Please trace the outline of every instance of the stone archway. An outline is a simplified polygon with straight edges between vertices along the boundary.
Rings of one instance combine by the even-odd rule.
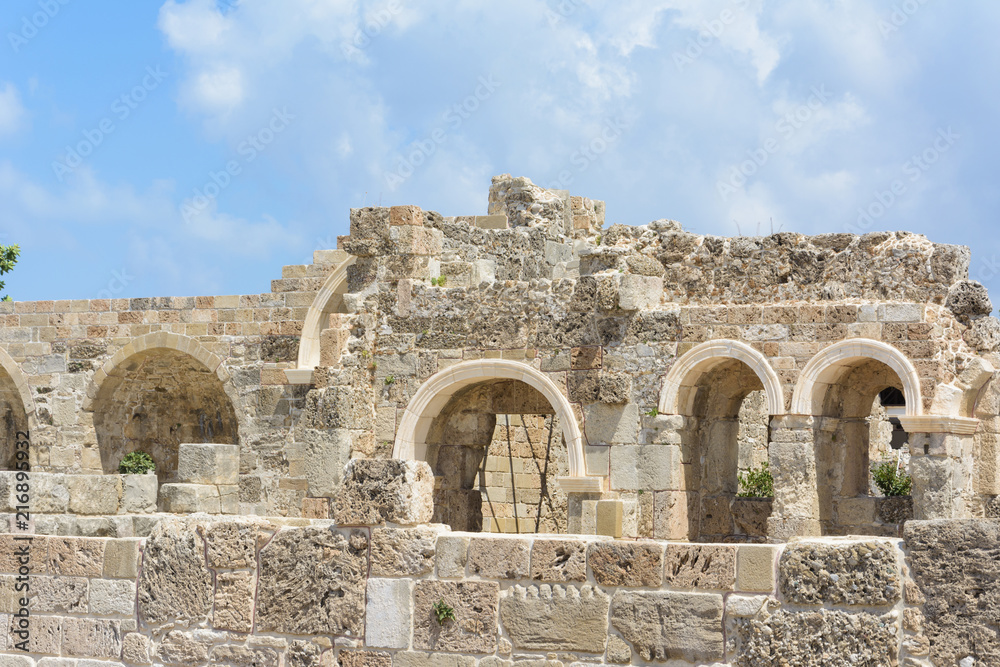
[[[344,312],[343,299],[347,289],[347,278],[348,270],[356,261],[356,257],[351,257],[339,265],[326,280],[316,296],[308,311],[303,324],[296,370],[302,373],[310,372],[320,365],[321,355],[320,339],[325,324],[330,314]]]
[[[16,452],[15,442],[25,438],[17,438],[18,432],[29,432],[34,412],[34,406],[27,381],[16,362],[4,350],[0,349],[0,436],[4,440],[0,444],[0,470],[15,470]]]

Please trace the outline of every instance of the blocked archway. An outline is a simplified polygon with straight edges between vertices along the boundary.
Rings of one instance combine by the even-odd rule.
[[[161,484],[176,479],[178,447],[182,443],[239,444],[239,424],[228,376],[218,357],[191,338],[160,332],[137,339],[117,352],[95,375],[84,407],[92,413],[102,467],[105,473],[115,473],[123,456],[132,451],[143,451],[153,457]]]
[[[0,470],[15,470],[16,454],[16,441],[25,439],[17,436],[19,432],[26,432],[30,430],[30,420],[35,410],[27,381],[17,364],[4,350],[0,349],[0,437],[4,438],[0,444]]]
[[[339,265],[324,282],[309,309],[303,324],[296,371],[312,371],[320,365],[321,355],[321,334],[331,314],[345,312],[343,300],[348,287],[347,278],[348,268],[355,263],[356,258],[352,256]]]

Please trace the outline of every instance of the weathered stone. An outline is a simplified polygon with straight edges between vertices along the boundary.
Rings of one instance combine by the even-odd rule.
[[[189,444],[179,444],[177,479],[181,483],[200,484],[233,485],[238,483],[239,461],[239,445],[205,443]]]
[[[766,545],[740,545],[737,552],[736,573],[736,589],[741,591],[756,592],[773,592],[775,588],[775,560],[777,548]]]
[[[123,484],[122,477],[117,475],[66,475],[65,480],[69,495],[69,512],[76,514],[88,515],[117,514],[123,492]]]
[[[497,611],[499,595],[499,585],[495,582],[458,582],[420,581],[415,584],[413,648],[423,650],[471,653],[493,653],[497,647]],[[432,607],[442,601],[446,605],[453,608],[455,619],[439,623]]]
[[[380,525],[387,521],[405,525],[412,525],[429,522],[433,515],[433,474],[428,464],[420,461],[378,460],[353,459],[348,463],[343,484],[335,500],[334,518],[337,523],[343,525]]]
[[[476,537],[471,540],[468,555],[468,565],[470,574],[492,579],[523,579],[529,576],[530,544],[529,540],[510,537]]]
[[[966,324],[979,317],[989,315],[992,311],[992,305],[987,290],[981,283],[970,280],[961,280],[952,285],[948,292],[946,307],[950,309],[957,319]]]
[[[36,576],[31,578],[30,589],[32,604],[31,609],[32,613],[44,613],[48,612],[67,613],[86,613],[88,608],[89,587],[87,578]]]
[[[59,617],[34,616],[30,620],[30,624],[27,630],[20,629],[18,620],[11,616],[10,623],[4,623],[4,639],[9,646],[19,652],[20,650],[16,645],[26,641],[28,651],[32,653],[51,654],[60,654],[63,626],[63,618]]]
[[[409,580],[369,578],[367,584],[366,629],[365,639],[368,646],[380,648],[408,648],[412,621],[412,586]]]
[[[142,567],[138,582],[138,606],[140,617],[148,624],[154,627],[172,624],[196,623],[207,620],[212,604],[212,575],[205,562],[204,544],[193,528],[173,519],[159,522],[145,545]]]
[[[129,632],[123,638],[122,659],[127,663],[142,665],[151,664],[151,644],[149,638],[137,632]]]
[[[158,480],[155,474],[138,474],[122,475],[123,489],[120,508],[123,513],[151,513],[156,512],[159,486]]]
[[[441,653],[436,654],[406,651],[396,653],[393,657],[393,667],[475,667],[476,659],[470,656],[452,655]]]
[[[632,650],[630,645],[620,637],[616,635],[609,635],[606,655],[608,660],[613,663],[624,664],[630,664],[632,661]]]
[[[742,498],[735,498],[731,505],[731,513],[736,529],[736,533],[750,537],[767,537],[767,520],[771,516],[773,503],[772,499]]]
[[[735,665],[742,667],[770,667],[774,665],[791,665],[806,667],[832,665],[861,665],[873,667],[895,665],[899,649],[898,628],[890,617],[864,613],[851,614],[843,611],[822,609],[818,611],[794,612],[779,611],[767,618],[736,618],[736,625],[740,649]]]
[[[321,667],[322,648],[315,643],[308,641],[293,641],[289,646],[286,663],[290,667]]]
[[[666,585],[679,588],[694,588],[712,590],[733,590],[735,581],[736,547],[727,545],[691,545],[669,544],[666,547],[664,581]]]
[[[362,635],[365,601],[365,581],[368,570],[368,537],[363,531],[335,532],[317,527],[287,529],[280,531],[260,553],[259,591],[256,612],[256,626],[259,630],[301,635],[322,634],[343,634]]]
[[[184,665],[196,664],[206,662],[209,656],[209,645],[195,636],[193,632],[170,631],[158,645],[157,656],[164,663]]]
[[[436,560],[437,576],[444,578],[460,578],[465,576],[470,538],[456,535],[440,535],[437,540],[436,549]]]
[[[85,618],[64,617],[62,621],[62,649],[64,654],[74,656],[104,658],[117,658],[121,655],[123,634],[121,630],[121,623],[117,621],[100,620]]]
[[[901,599],[902,589],[896,550],[890,543],[869,541],[862,543],[826,543],[804,542],[789,545],[784,551],[779,562],[779,583],[781,592],[789,602],[800,604],[839,604],[867,606],[893,606]]]
[[[98,539],[66,537],[53,537],[48,540],[48,549],[47,566],[52,573],[70,576],[101,576],[103,569],[103,562],[105,541]]]
[[[372,530],[371,549],[371,576],[407,576],[424,574],[433,571],[437,536],[437,530],[425,527],[403,529],[397,528],[377,528]]]
[[[277,653],[273,649],[265,647],[253,647],[224,645],[213,647],[210,655],[212,664],[230,665],[234,667],[278,667],[279,662]]]
[[[138,574],[138,561],[141,542],[137,539],[113,539],[106,541],[103,570],[103,576],[109,578],[135,579]]]
[[[342,667],[392,667],[393,662],[391,654],[383,652],[367,651],[342,651],[338,658],[338,664]]]
[[[213,626],[218,629],[248,633],[252,630],[253,620],[253,605],[255,592],[256,580],[253,572],[224,572],[217,574],[217,580],[214,603]]]
[[[212,514],[221,514],[221,498],[218,486],[203,484],[169,483],[161,485],[159,495],[159,502],[163,511],[175,514],[189,514],[202,512]]]
[[[971,326],[964,332],[963,337],[966,343],[979,352],[984,353],[994,352],[1000,349],[1000,321],[995,317],[981,317],[972,322]]]
[[[686,660],[692,662],[719,661],[724,657],[723,618],[723,599],[721,595],[688,593],[617,591],[612,599],[611,623],[633,646],[642,659],[647,661]]]
[[[90,583],[89,600],[91,613],[103,616],[124,616],[129,617],[134,616],[136,607],[136,584],[132,581],[120,580],[93,579]]]
[[[637,542],[598,542],[590,545],[588,549],[588,562],[598,584],[603,586],[658,587],[662,584],[664,565],[663,557],[664,549],[663,544]]]
[[[586,562],[587,543],[579,540],[559,539],[536,539],[532,545],[531,560],[531,578],[536,581],[559,582],[586,581]]]
[[[203,531],[206,544],[206,551],[209,565],[214,568],[229,569],[255,568],[257,562],[256,552],[259,529],[258,524],[248,521],[224,521],[210,523]]]
[[[504,592],[500,600],[500,619],[516,649],[536,651],[542,650],[575,651],[590,653],[604,653],[607,637],[607,616],[611,599],[601,591],[590,586],[553,586],[547,585],[526,587],[517,586]]]

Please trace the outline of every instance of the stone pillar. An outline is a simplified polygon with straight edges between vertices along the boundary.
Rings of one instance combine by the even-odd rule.
[[[774,479],[774,498],[771,516],[768,520],[768,535],[772,540],[785,540],[794,536],[816,536],[821,534],[820,524],[814,437],[815,417],[799,415],[781,415],[771,417],[771,439],[769,445],[769,466]]]
[[[946,416],[908,416],[900,418],[900,422],[909,435],[910,461],[910,472],[913,482],[912,494],[914,509],[914,519],[921,520],[969,518],[969,505],[972,498],[974,435],[979,423],[978,419]]]

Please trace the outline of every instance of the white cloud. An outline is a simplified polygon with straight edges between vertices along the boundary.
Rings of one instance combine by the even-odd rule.
[[[19,131],[25,125],[27,113],[22,104],[17,88],[9,82],[0,85],[0,137],[12,135]]]

